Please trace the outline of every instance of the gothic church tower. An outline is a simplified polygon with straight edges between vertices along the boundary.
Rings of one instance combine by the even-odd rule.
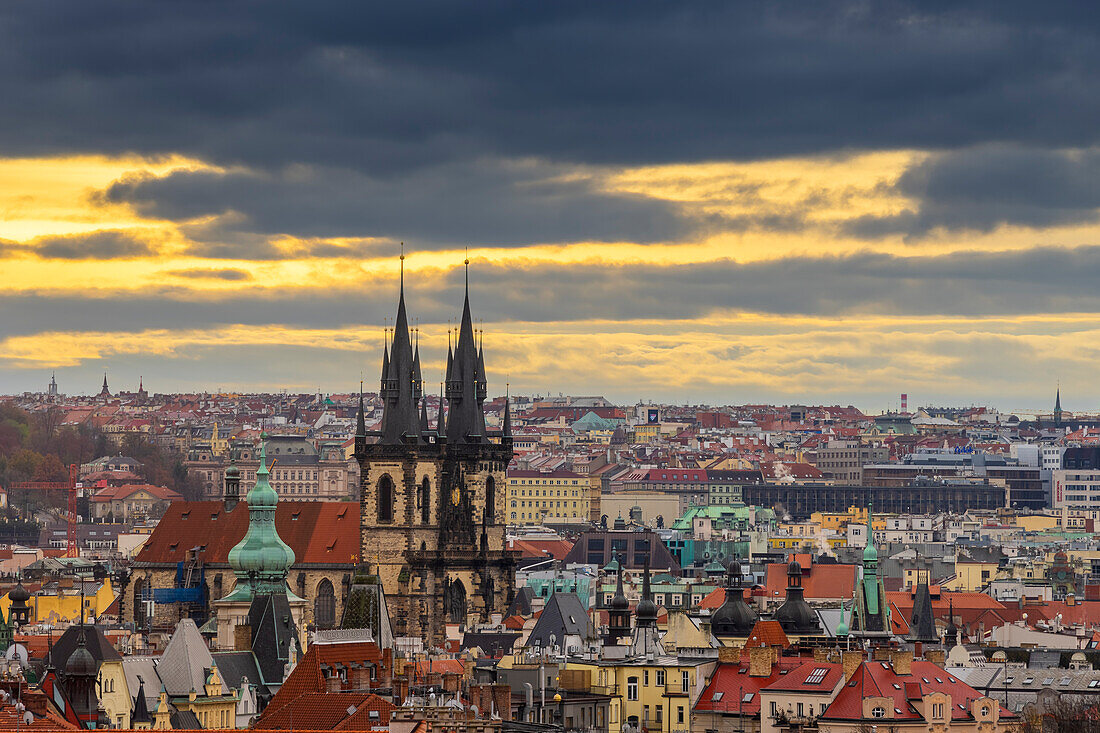
[[[380,395],[384,404],[380,430],[367,433],[361,399],[355,441],[355,455],[361,466],[361,555],[381,580],[397,636],[421,637],[433,645],[442,645],[446,623],[464,624],[488,619],[493,612],[505,612],[514,593],[515,554],[505,549],[505,471],[513,453],[508,414],[500,431],[487,431],[482,407],[487,395],[483,351],[475,341],[467,284],[461,323],[454,351],[449,350],[446,380],[446,419],[441,408],[436,427],[428,426],[418,347],[410,337],[404,297],[403,274],[393,335],[383,354]]]

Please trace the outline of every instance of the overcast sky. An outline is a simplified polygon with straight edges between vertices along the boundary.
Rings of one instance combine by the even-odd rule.
[[[1059,381],[1066,409],[1100,409],[1095,383],[1100,305],[1100,47],[1095,7],[1082,2],[660,2],[295,3],[52,2],[0,3],[0,270],[0,393],[43,389],[54,370],[64,393],[97,392],[105,369],[114,388],[193,389],[353,391],[361,377],[376,388],[384,327],[395,311],[399,242],[404,241],[409,316],[420,324],[426,382],[439,381],[450,326],[460,313],[466,251],[473,308],[484,329],[491,392],[602,394],[619,401],[853,403],[871,412],[895,406],[902,391],[915,403],[992,404],[1008,409],[1049,409]]]

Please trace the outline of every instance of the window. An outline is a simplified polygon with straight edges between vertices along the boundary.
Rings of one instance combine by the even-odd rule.
[[[628,677],[627,686],[627,701],[638,701],[638,679],[636,676]]]
[[[665,686],[665,670],[660,669],[655,672],[656,677],[655,682],[657,686]]]
[[[422,523],[426,524],[430,523],[431,507],[431,488],[429,479],[426,475],[422,481],[420,489],[419,501],[420,505],[421,519]]]
[[[648,687],[650,678],[649,674],[649,670],[643,670],[643,686]]]
[[[379,522],[392,522],[394,513],[394,487],[392,479],[387,474],[382,476],[378,483],[377,498],[377,518]]]
[[[751,703],[756,693],[749,692],[744,694],[742,699],[742,703]]]
[[[830,669],[826,668],[815,668],[806,679],[806,684],[821,684]]]
[[[875,718],[884,718],[886,714],[886,709],[877,706],[871,709],[871,716]]]
[[[683,669],[681,677],[681,692],[688,692],[690,688],[689,677],[689,672]]]
[[[332,628],[336,622],[336,602],[333,584],[326,578],[319,583],[315,600],[314,618],[317,628],[322,629]]]
[[[663,705],[655,705],[655,722],[658,728],[662,727],[663,719]]]
[[[724,692],[721,691],[713,693],[712,698],[712,702],[720,702],[723,696],[724,696]]]
[[[677,706],[677,724],[683,724],[685,716],[684,713],[684,706]]]

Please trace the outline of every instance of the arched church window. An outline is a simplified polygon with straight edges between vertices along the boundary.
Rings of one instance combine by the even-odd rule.
[[[326,578],[319,583],[315,600],[314,619],[317,628],[324,629],[335,627],[336,602],[333,584]]]
[[[378,483],[377,498],[377,518],[379,522],[392,522],[394,513],[394,487],[393,482],[390,476],[387,474],[382,476]]]
[[[495,523],[495,478],[491,475],[486,478],[485,506],[483,513],[484,524],[491,525]]]

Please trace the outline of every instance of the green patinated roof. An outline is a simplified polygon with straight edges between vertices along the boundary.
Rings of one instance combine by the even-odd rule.
[[[293,550],[280,538],[275,526],[275,514],[278,497],[269,480],[270,471],[266,459],[266,433],[262,438],[260,449],[260,461],[255,485],[246,496],[249,512],[249,524],[245,537],[229,551],[228,562],[237,579],[237,586],[224,600],[250,600],[254,594],[287,592],[286,578],[295,558]]]

